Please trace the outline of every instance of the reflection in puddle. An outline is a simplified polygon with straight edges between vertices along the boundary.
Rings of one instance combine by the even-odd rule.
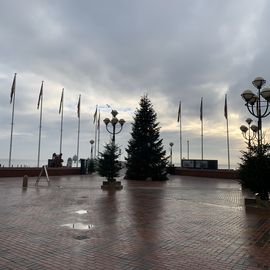
[[[93,229],[94,227],[94,225],[92,224],[87,224],[78,223],[74,223],[70,224],[64,224],[60,226],[72,228],[73,229],[84,230]]]
[[[76,211],[76,213],[82,215],[80,214],[85,214],[89,211],[85,210],[80,210]]]

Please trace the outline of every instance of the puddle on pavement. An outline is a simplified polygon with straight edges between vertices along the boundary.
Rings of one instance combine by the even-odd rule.
[[[64,224],[60,226],[64,227],[68,227],[73,229],[82,230],[86,230],[93,229],[94,227],[94,225],[92,224],[75,223],[74,223],[70,224]]]
[[[89,239],[89,237],[84,235],[77,235],[79,236],[74,236],[74,239],[78,240],[82,240]]]
[[[88,213],[88,211],[86,210],[80,210],[76,211],[76,213],[81,215],[84,214]]]

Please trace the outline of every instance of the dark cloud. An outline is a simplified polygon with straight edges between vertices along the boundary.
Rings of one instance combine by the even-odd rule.
[[[24,152],[34,157],[35,149],[33,141],[37,140],[38,114],[35,108],[41,79],[47,83],[47,104],[45,108],[47,125],[44,121],[44,159],[57,147],[57,131],[59,123],[57,113],[61,89],[65,87],[67,91],[67,118],[65,123],[67,156],[76,152],[72,143],[76,138],[76,114],[74,120],[73,110],[76,111],[77,94],[82,93],[85,122],[82,129],[82,155],[88,155],[89,140],[94,136],[90,118],[96,105],[110,103],[125,115],[136,109],[141,94],[148,93],[158,113],[165,142],[175,141],[175,152],[179,147],[176,118],[179,100],[182,100],[183,123],[185,140],[194,138],[193,149],[200,156],[199,112],[200,98],[204,96],[205,125],[209,130],[215,126],[221,131],[209,136],[205,146],[207,155],[212,157],[216,152],[219,159],[226,160],[222,151],[214,151],[211,142],[215,141],[219,148],[224,148],[223,132],[221,126],[224,121],[223,111],[224,101],[224,93],[228,93],[232,129],[235,131],[248,115],[240,95],[245,88],[252,88],[251,81],[257,76],[270,77],[268,65],[269,60],[268,51],[269,40],[267,33],[269,3],[265,1],[204,1],[156,1],[152,0],[140,1],[83,1],[30,1],[24,2],[9,0],[0,2],[0,27],[1,33],[0,72],[1,88],[0,92],[1,132],[1,157],[5,159],[8,150],[10,119],[9,93],[14,72],[18,72],[18,94],[16,98],[16,132],[22,133],[20,142],[16,136],[14,155],[20,157]],[[129,137],[128,124],[121,137],[121,143],[124,148]],[[238,131],[232,134],[232,145],[239,144],[241,140],[241,134],[237,135]],[[238,145],[233,153],[235,164],[238,157]],[[102,135],[103,141],[109,136],[103,128]]]

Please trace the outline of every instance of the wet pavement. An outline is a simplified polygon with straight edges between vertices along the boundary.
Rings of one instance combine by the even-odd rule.
[[[183,269],[270,269],[270,213],[255,209],[245,209],[242,191],[238,183],[232,180],[211,179],[180,176],[171,176],[168,182],[146,182],[122,180],[123,190],[115,192],[102,191],[100,187],[104,179],[95,176],[79,176],[51,177],[51,183],[48,187],[45,177],[41,179],[38,187],[35,187],[36,178],[29,178],[29,188],[22,190],[22,178],[0,178],[0,269],[32,270],[53,269]]]

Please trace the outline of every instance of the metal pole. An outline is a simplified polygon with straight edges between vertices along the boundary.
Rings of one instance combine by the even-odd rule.
[[[78,118],[78,130],[77,145],[77,164],[76,162],[78,168],[79,156],[79,142],[80,128],[80,115]]]
[[[115,143],[115,124],[112,124],[113,128],[113,134],[112,141],[114,145]]]
[[[61,119],[61,123],[60,138],[60,155],[62,152],[62,142],[63,138],[62,140],[63,136],[63,125],[64,113],[64,109],[62,106]]]
[[[170,165],[172,165],[172,146],[170,146]]]
[[[229,142],[229,134],[228,121],[228,117],[226,118],[227,132],[227,147],[228,161],[228,169],[230,169],[230,157]]]
[[[95,140],[94,151],[94,158],[96,158],[97,144],[97,121],[95,121],[95,138],[94,142]]]
[[[251,127],[250,129],[250,124],[248,124],[248,146],[250,150],[251,144],[251,136],[250,131]]]
[[[187,140],[187,158],[189,161],[189,140]]]
[[[13,134],[14,118],[15,102],[15,90],[13,94],[14,95],[13,98],[12,114],[11,130],[10,143],[9,159],[9,167],[11,167],[11,156],[12,150]]]
[[[229,143],[229,134],[228,119],[228,115],[227,100],[227,94],[225,94],[225,100],[224,111],[224,115],[226,119],[227,135],[227,147],[228,163],[228,169],[230,169],[230,158]]]
[[[98,138],[97,151],[97,155],[99,158],[99,154],[100,150],[99,152],[100,146],[100,109],[99,111],[98,126],[98,134],[97,138],[98,136],[97,140]]]
[[[200,113],[201,127],[201,160],[203,160],[203,98],[202,96],[201,101]]]
[[[98,134],[97,138],[98,136],[97,140],[98,138],[97,151],[97,155],[99,158],[100,149],[99,151],[100,147],[100,129],[98,129]]]
[[[93,144],[91,144],[91,161],[93,158]]]
[[[201,121],[201,158],[203,161],[203,121]]]
[[[261,108],[261,92],[260,94],[261,87],[258,87],[258,99],[257,103],[258,119],[258,146],[259,152],[261,152],[262,136],[262,125]]]
[[[180,133],[180,166],[181,168],[182,160],[182,126],[181,115],[180,113],[179,119]]]
[[[39,132],[39,136],[38,151],[38,156],[37,167],[39,167],[40,163],[40,151],[41,137],[42,121],[43,100],[43,82],[42,80],[41,90],[42,88],[41,92],[42,90],[40,98],[40,119]]]

